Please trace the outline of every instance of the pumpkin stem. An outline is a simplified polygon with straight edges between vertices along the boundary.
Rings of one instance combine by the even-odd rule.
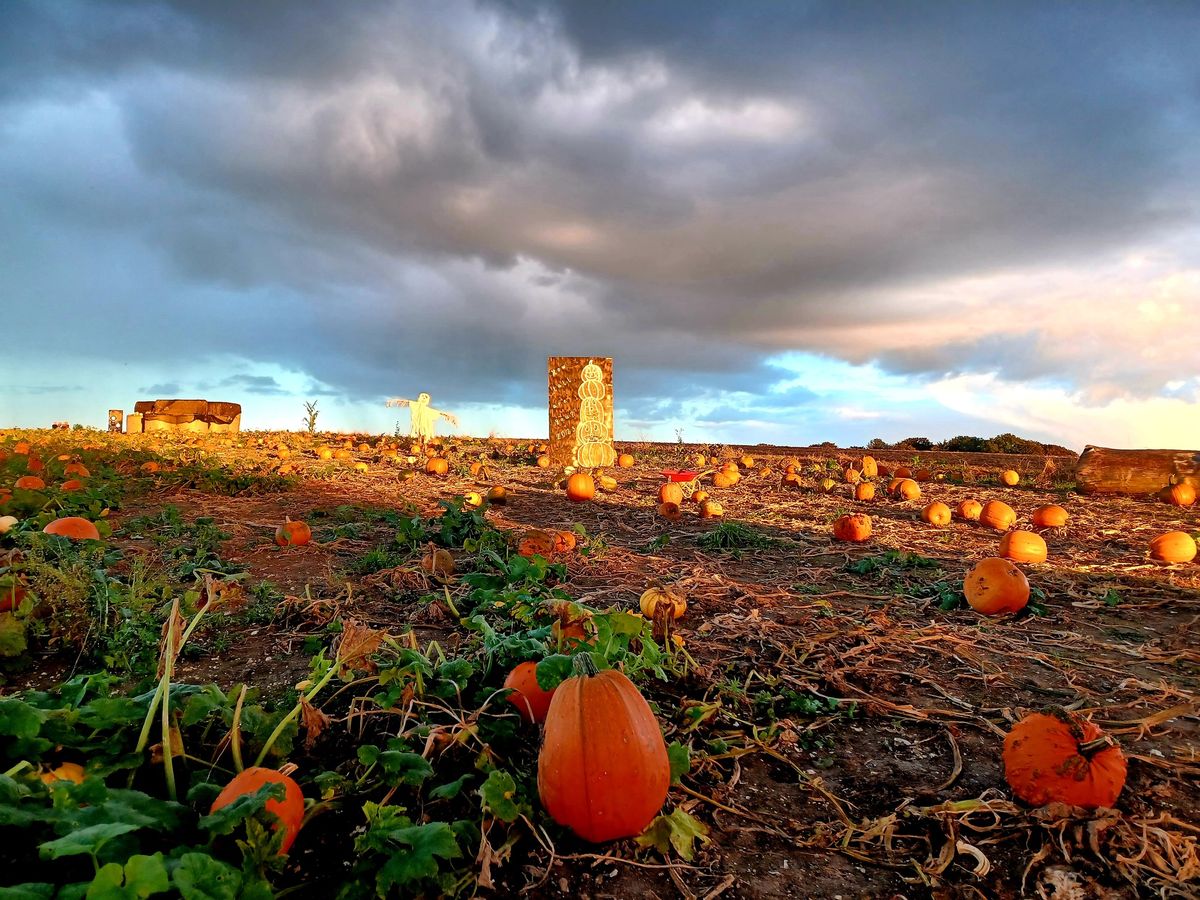
[[[1109,735],[1105,734],[1089,741],[1078,744],[1078,751],[1080,755],[1088,759],[1102,750],[1117,746],[1116,743]]]
[[[594,677],[599,673],[599,669],[596,664],[595,660],[590,652],[582,652],[575,655],[573,659],[573,666],[574,670],[577,675],[584,675],[588,677]]]

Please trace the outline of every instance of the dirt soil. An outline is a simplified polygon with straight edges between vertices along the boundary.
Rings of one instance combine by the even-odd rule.
[[[568,502],[553,470],[497,459],[484,482],[461,476],[398,478],[394,465],[330,476],[326,463],[300,462],[296,487],[286,493],[227,498],[191,490],[151,495],[113,518],[147,514],[173,503],[187,519],[206,514],[232,535],[221,553],[288,596],[276,621],[232,634],[226,651],[186,663],[180,678],[283,690],[309,670],[305,640],[336,614],[452,646],[465,636],[412,597],[343,573],[352,560],[392,537],[386,524],[336,539],[325,525],[339,505],[436,513],[438,500],[499,483],[509,487],[509,504],[488,509],[488,518],[501,528],[581,526],[608,546],[604,553],[570,558],[567,591],[589,607],[634,609],[644,587],[658,580],[686,591],[689,607],[677,630],[697,665],[685,681],[647,687],[669,740],[690,740],[709,752],[671,797],[711,827],[710,839],[691,864],[634,853],[632,843],[599,848],[563,840],[551,853],[535,847],[497,880],[496,896],[761,898],[1197,896],[1199,814],[1200,563],[1170,567],[1147,560],[1147,543],[1162,531],[1200,529],[1198,513],[1142,498],[1081,497],[1070,491],[1072,460],[923,453],[919,462],[947,480],[925,482],[918,501],[854,502],[845,483],[824,494],[807,471],[813,465],[859,458],[847,451],[754,447],[755,468],[731,489],[711,491],[724,505],[725,520],[755,527],[771,544],[733,552],[705,549],[697,541],[714,527],[687,508],[682,522],[670,524],[656,514],[660,470],[684,463],[686,447],[637,444],[634,468],[614,470],[620,486],[586,503]],[[1000,763],[1003,735],[1022,714],[1049,704],[1084,713],[1119,740],[1131,765],[1117,813],[1028,809],[1012,799]],[[920,520],[921,507],[933,498],[955,507],[966,498],[1004,500],[1026,526],[1035,507],[1058,502],[1071,513],[1067,527],[1045,531],[1049,562],[1024,567],[1035,590],[1034,607],[1015,617],[985,618],[966,607],[943,610],[937,584],[956,590],[973,562],[997,553],[999,534],[965,521],[937,529]],[[863,546],[833,542],[831,523],[851,510],[870,513],[874,536]],[[271,539],[285,516],[312,523],[319,543],[281,551]],[[776,695],[773,730],[759,717],[762,741],[746,743],[752,697]],[[803,490],[784,490],[778,476],[793,459],[807,474]],[[832,699],[817,711],[788,707],[788,693]],[[1017,487],[999,486],[996,473],[1011,466],[1023,474]],[[29,674],[30,685],[63,676],[61,667]],[[113,543],[131,552],[139,545],[118,533]],[[322,849],[302,841],[298,861]],[[694,719],[696,704],[714,704],[701,721]],[[923,567],[891,550],[932,559]],[[869,558],[877,567],[847,568]]]

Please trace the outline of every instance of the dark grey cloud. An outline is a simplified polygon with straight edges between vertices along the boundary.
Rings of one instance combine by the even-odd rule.
[[[137,388],[139,393],[147,397],[152,397],[156,399],[171,399],[178,398],[183,390],[180,384],[176,382],[163,382]]]
[[[613,355],[620,394],[636,418],[680,412],[687,398],[728,390],[763,395],[773,379],[764,357],[785,350],[821,351],[918,377],[980,370],[1080,387],[1153,394],[1179,374],[1178,353],[1136,359],[1101,341],[1085,353],[1045,334],[1039,310],[1013,298],[1023,325],[926,344],[888,340],[886,331],[973,311],[920,303],[923,286],[1034,266],[1086,267],[1196,227],[1200,206],[1200,18],[1184,4],[993,4],[396,3],[219,4],[130,2],[0,4],[0,216],[2,289],[26,305],[31,343],[51,334],[55,351],[88,354],[100,345],[150,362],[235,357],[309,374],[309,396],[381,397],[430,387],[445,404],[485,400],[531,407],[543,401],[546,355]],[[267,376],[233,376],[218,386],[272,397],[292,393]],[[813,397],[766,398],[765,410]],[[1123,362],[1096,367],[1098,351]]]

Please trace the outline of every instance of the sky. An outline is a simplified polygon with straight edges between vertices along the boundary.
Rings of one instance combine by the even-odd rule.
[[[241,402],[244,428],[302,428],[303,401],[318,400],[319,427],[389,433],[408,422],[383,400],[428,391],[436,407],[458,413],[464,434],[546,435],[546,358],[551,355],[613,356],[617,438],[803,445],[1012,433],[1068,445],[1200,447],[1200,6],[1193,3],[767,3],[322,0],[242,3],[3,0],[0,4],[0,312],[6,336],[0,380],[0,427],[64,420],[103,427],[107,410],[162,396]]]

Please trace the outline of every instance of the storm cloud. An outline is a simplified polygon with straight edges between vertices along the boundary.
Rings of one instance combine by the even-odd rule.
[[[697,396],[713,400],[697,420],[762,419],[818,398],[772,395],[773,357],[800,350],[924,381],[979,375],[1055,386],[1086,405],[1169,396],[1200,371],[1200,355],[1181,321],[1200,295],[1200,18],[1189,5],[1041,4],[347,3],[29,2],[0,5],[0,303],[20,311],[28,355],[118,356],[168,368],[182,356],[266,363],[306,376],[319,393],[370,400],[431,386],[439,402],[535,407],[544,401],[546,355],[614,355],[621,403],[634,420],[682,413]],[[271,376],[213,369],[204,383],[271,396],[291,391]]]

